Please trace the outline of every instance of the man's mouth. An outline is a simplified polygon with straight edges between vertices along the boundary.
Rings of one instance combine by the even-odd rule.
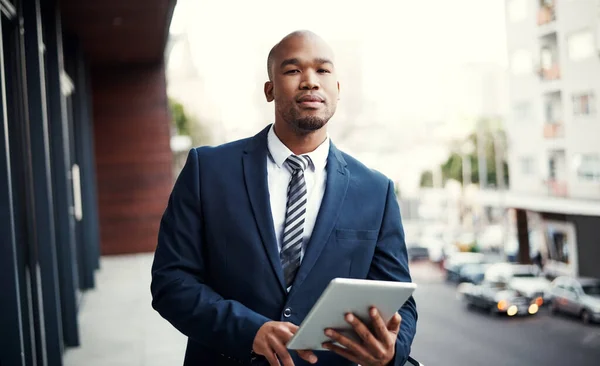
[[[324,99],[322,97],[315,95],[305,95],[297,99],[297,103],[304,107],[311,108],[318,108],[324,103]]]

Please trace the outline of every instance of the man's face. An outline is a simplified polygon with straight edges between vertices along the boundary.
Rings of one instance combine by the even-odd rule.
[[[265,94],[269,102],[274,101],[276,117],[278,117],[290,125],[299,132],[308,133],[322,128],[335,113],[339,92],[339,87],[333,63],[333,54],[329,47],[319,38],[307,36],[296,36],[285,40],[278,46],[273,59],[272,68],[272,80],[265,84]]]

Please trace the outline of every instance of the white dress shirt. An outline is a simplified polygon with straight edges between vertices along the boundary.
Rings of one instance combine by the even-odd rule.
[[[274,227],[279,250],[281,250],[285,220],[286,211],[288,186],[292,175],[284,163],[289,156],[293,154],[281,141],[275,133],[272,125],[268,133],[268,149],[270,154],[267,158],[267,170],[271,209]],[[304,236],[301,253],[302,260],[307,243],[311,236],[321,204],[325,190],[326,176],[326,166],[330,142],[329,137],[312,152],[305,154],[309,156],[312,162],[304,172],[307,190],[307,201],[304,228]]]

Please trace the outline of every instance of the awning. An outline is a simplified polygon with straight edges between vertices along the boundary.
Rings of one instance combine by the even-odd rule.
[[[587,200],[553,197],[532,195],[507,191],[502,192],[489,190],[481,190],[476,193],[475,200],[481,204],[487,206],[491,206],[523,209],[540,212],[567,214],[573,215],[600,216],[600,200]]]
[[[176,4],[176,0],[62,0],[60,4],[63,24],[63,28],[72,32],[77,36],[84,49],[89,61],[93,64],[103,64],[157,63],[162,61],[173,11]]]

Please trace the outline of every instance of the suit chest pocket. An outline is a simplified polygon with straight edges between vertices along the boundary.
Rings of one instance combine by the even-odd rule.
[[[360,230],[340,229],[336,229],[335,234],[335,241],[338,248],[349,252],[347,254],[355,253],[358,251],[365,251],[374,246],[376,243],[378,235],[378,231],[374,230]]]
[[[378,230],[364,230],[342,229],[336,229],[335,234],[338,242],[343,241],[375,241],[378,236]]]

